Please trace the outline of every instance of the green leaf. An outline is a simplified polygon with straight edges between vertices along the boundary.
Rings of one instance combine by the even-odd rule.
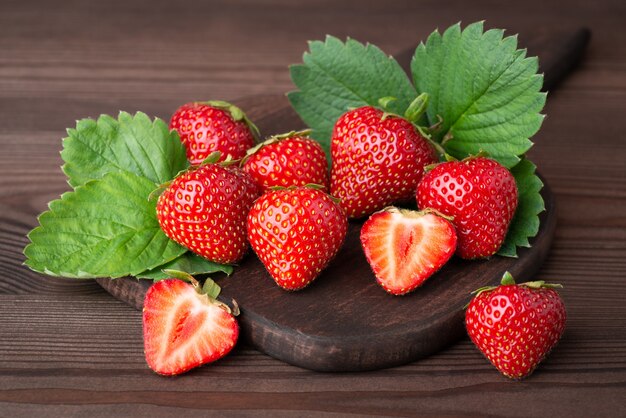
[[[203,293],[207,294],[210,298],[214,299],[218,299],[217,298],[221,292],[221,287],[210,278],[207,278],[205,281],[202,289]]]
[[[139,112],[133,116],[121,111],[117,120],[107,115],[100,116],[97,120],[85,119],[78,121],[75,129],[68,129],[68,137],[63,140],[64,148],[61,155],[65,163],[63,170],[68,177],[71,186],[76,187],[98,178],[110,172],[127,171],[148,179],[154,183],[160,184],[172,179],[177,173],[188,167],[185,150],[175,131],[170,131],[166,123],[158,118],[153,121],[143,113]]]
[[[135,275],[166,263],[183,254],[185,249],[171,240],[161,231],[155,215],[155,202],[146,199],[155,186],[153,181],[129,172],[122,172],[104,174],[101,179],[88,182],[74,191],[63,194],[60,199],[50,202],[49,210],[39,217],[40,225],[28,234],[31,243],[23,250],[27,258],[25,264],[35,271],[51,275],[77,278],[116,277]]]
[[[535,173],[536,167],[533,163],[524,158],[521,162],[511,169],[511,171],[516,181],[518,189],[518,206],[505,240],[498,253],[500,256],[517,257],[516,247],[530,247],[529,238],[536,236],[538,232],[540,223],[538,215],[546,209],[540,191],[543,187],[543,183]]]
[[[413,79],[418,92],[429,94],[430,100],[427,114],[430,125],[436,123],[438,114],[444,119],[441,129],[434,134],[434,139],[440,141],[451,138],[443,143],[448,153],[459,159],[484,151],[507,167],[516,166],[520,158],[532,145],[529,138],[537,132],[544,118],[540,113],[545,103],[546,95],[540,92],[544,76],[537,74],[538,62],[536,57],[526,57],[526,50],[517,50],[517,37],[503,37],[503,31],[498,29],[483,31],[483,22],[476,22],[461,30],[460,24],[453,25],[442,35],[437,31],[431,34],[425,44],[421,43],[417,48],[411,64]]]
[[[152,279],[156,281],[170,277],[163,272],[164,269],[184,271],[192,275],[210,274],[211,273],[222,272],[228,275],[232,274],[233,270],[233,265],[220,264],[212,262],[190,252],[186,252],[186,253],[166,264],[138,274],[136,277],[141,278]]]
[[[387,55],[376,46],[369,44],[364,45],[355,40],[349,39],[344,43],[335,37],[327,36],[325,42],[315,41],[309,43],[310,51],[303,55],[303,64],[290,66],[291,78],[299,90],[290,92],[288,96],[292,106],[306,124],[313,129],[313,137],[319,141],[328,153],[333,126],[338,118],[350,108],[368,105],[377,106],[380,98],[392,96],[398,99],[390,104],[390,111],[399,114],[403,113],[417,94],[406,74],[395,60]]]

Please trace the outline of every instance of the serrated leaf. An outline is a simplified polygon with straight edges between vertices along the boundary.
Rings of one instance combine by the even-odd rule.
[[[540,223],[538,215],[545,210],[545,204],[540,192],[543,186],[541,179],[535,173],[536,167],[530,160],[524,159],[510,170],[515,178],[518,189],[518,206],[505,240],[498,253],[499,255],[511,257],[517,257],[516,247],[530,247],[529,238],[536,236],[539,229]]]
[[[233,265],[220,264],[212,262],[190,252],[186,252],[186,253],[166,264],[138,274],[136,277],[141,278],[152,279],[156,281],[168,278],[169,276],[161,270],[167,269],[183,271],[195,276],[196,275],[215,273],[218,272],[222,272],[228,275],[232,274],[233,270]]]
[[[305,123],[313,129],[313,137],[319,141],[328,153],[333,126],[337,119],[350,108],[368,105],[377,105],[380,98],[390,96],[396,97],[396,101],[392,103],[389,110],[401,114],[417,95],[406,74],[395,60],[387,55],[376,46],[369,44],[364,45],[353,39],[348,39],[345,43],[335,37],[327,36],[325,42],[315,41],[309,43],[310,51],[303,55],[303,64],[290,66],[291,79],[299,90],[288,93],[288,97],[293,107]]]
[[[25,264],[36,271],[50,275],[78,278],[115,277],[134,275],[171,261],[185,252],[184,248],[168,238],[161,230],[155,216],[155,202],[146,199],[155,186],[153,181],[126,171],[107,173],[101,179],[88,182],[74,191],[63,194],[60,199],[50,202],[49,210],[39,217],[40,226],[31,231],[28,236],[31,242],[24,250],[27,259]]]
[[[125,112],[120,112],[117,120],[107,115],[100,116],[97,120],[85,119],[78,121],[75,129],[68,129],[68,135],[63,142],[64,148],[61,155],[65,163],[63,169],[71,186],[76,187],[111,172],[127,171],[148,179],[154,183],[160,184],[172,179],[177,173],[188,167],[185,150],[175,131],[170,131],[166,123],[159,119],[152,120],[143,113],[139,112],[133,116]]]
[[[529,139],[537,132],[544,118],[540,113],[545,103],[545,94],[540,92],[544,76],[537,74],[538,62],[536,57],[527,58],[525,50],[518,50],[516,37],[503,37],[503,31],[498,29],[483,31],[483,22],[476,22],[462,30],[459,24],[451,26],[442,35],[436,31],[430,35],[426,42],[417,47],[411,65],[413,78],[417,91],[428,93],[430,98],[427,114],[429,122],[433,124],[437,122],[437,114],[443,118],[442,128],[433,135],[439,142],[445,137],[452,137],[443,145],[447,152],[458,159],[484,151],[507,167],[516,166],[520,158],[533,144]]]

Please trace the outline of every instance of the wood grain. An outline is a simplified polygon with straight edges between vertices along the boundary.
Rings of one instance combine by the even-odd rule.
[[[567,3],[545,0],[500,3],[489,1],[367,1],[240,1],[172,2],[166,0],[80,1],[7,0],[0,2],[0,327],[0,417],[218,416],[327,417],[349,416],[526,417],[626,417],[626,261],[626,150],[621,122],[626,108],[626,33],[623,29],[626,4],[620,0]],[[294,367],[243,345],[224,360],[173,380],[154,376],[144,364],[140,335],[140,313],[112,298],[92,281],[70,281],[40,276],[21,266],[26,234],[50,200],[69,189],[59,168],[60,139],[77,118],[139,110],[165,119],[183,101],[213,97],[228,99],[259,94],[280,94],[292,88],[286,66],[300,60],[308,39],[321,39],[326,33],[373,42],[391,54],[425,36],[435,28],[484,19],[488,27],[506,27],[509,34],[520,33],[520,45],[540,32],[586,25],[594,36],[580,66],[547,97],[546,118],[530,154],[551,186],[559,204],[558,227],[551,251],[536,278],[562,282],[569,322],[563,341],[530,379],[514,383],[498,375],[466,338],[433,356],[401,367],[362,373],[317,373]]]

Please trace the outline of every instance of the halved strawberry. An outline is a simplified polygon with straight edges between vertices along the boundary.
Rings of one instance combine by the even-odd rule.
[[[412,291],[443,266],[455,252],[457,240],[456,232],[449,221],[432,210],[427,210],[418,212],[390,207],[373,214],[364,224],[361,230],[361,242],[367,259],[380,285],[388,292],[395,295],[402,295]]]
[[[234,315],[238,314],[238,309],[233,313],[227,305],[216,300],[220,288],[209,278],[202,289],[195,279],[186,273],[171,271],[166,271],[171,275],[179,277],[158,281],[149,288],[144,301],[143,316],[143,327],[145,358],[150,368],[157,373],[163,375],[177,375],[204,364],[218,360],[230,352],[235,345],[239,334],[239,327]],[[192,282],[187,284],[184,280]]]

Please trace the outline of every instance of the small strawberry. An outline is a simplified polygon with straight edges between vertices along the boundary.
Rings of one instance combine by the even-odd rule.
[[[401,117],[385,113],[377,108],[366,106],[345,112],[337,121],[332,134],[331,145],[332,168],[331,173],[331,194],[340,199],[350,218],[358,218],[372,213],[396,202],[410,200],[421,177],[425,166],[437,162],[436,150],[410,121]]]
[[[503,243],[518,204],[518,192],[514,177],[507,169],[494,160],[483,157],[470,157],[461,161],[452,161],[439,164],[425,174],[417,189],[417,203],[420,209],[433,208],[446,215],[452,217],[458,236],[457,255],[465,259],[485,258],[494,255]]]
[[[442,267],[451,257],[455,253],[457,238],[454,228],[450,222],[431,210],[427,210],[419,212],[389,207],[373,214],[363,225],[360,236],[362,245],[368,262],[372,268],[379,284],[388,292],[395,295],[402,295],[412,291]]]
[[[176,177],[159,197],[156,207],[158,221],[162,229],[168,237],[208,260],[220,263],[235,263],[243,257],[248,247],[246,236],[246,219],[248,211],[259,194],[257,187],[246,173],[234,166],[225,166],[221,163],[208,162],[198,167],[194,167]],[[219,159],[219,153],[214,153],[211,157],[214,161]]]
[[[198,165],[213,152],[220,152],[223,160],[229,156],[235,160],[243,158],[247,150],[254,145],[255,139],[258,135],[258,129],[246,116],[242,110],[232,104],[222,101],[209,101],[207,102],[194,102],[188,103],[178,108],[172,116],[169,127],[179,133],[181,141],[186,147],[187,157],[192,165]]]
[[[328,264],[342,246],[347,230],[347,220],[344,210],[327,194],[320,190],[307,186],[268,191],[255,202],[248,216],[248,238],[254,251],[278,285],[287,290],[299,290],[311,283]]]
[[[274,136],[264,142],[249,150],[243,161],[243,169],[250,174],[255,181],[264,191],[271,187],[278,186],[286,187],[295,186],[303,186],[307,184],[321,184],[326,192],[329,187],[328,165],[325,153],[319,143],[307,137],[310,131],[300,131]]]
[[[560,339],[565,329],[566,315],[564,304],[558,293],[553,288],[562,286],[538,281],[516,285],[512,276],[506,271],[500,286],[479,289],[467,308],[465,320],[467,331],[472,341],[497,369],[506,376],[515,379],[521,379],[531,374],[539,363],[547,356]]]
[[[239,333],[239,327],[234,315],[238,314],[236,303],[234,312],[225,304],[216,300],[220,289],[211,279],[207,279],[203,289],[193,277],[185,273],[167,270],[168,274],[177,277],[159,281],[149,288],[144,299],[143,316],[143,329],[145,358],[150,368],[157,373],[163,375],[177,375],[204,364],[213,362],[227,355],[236,344]]]

